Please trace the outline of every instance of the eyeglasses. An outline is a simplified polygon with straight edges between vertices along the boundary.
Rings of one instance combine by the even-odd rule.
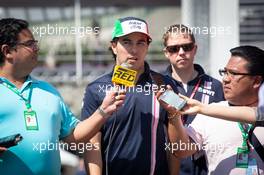
[[[36,40],[27,40],[29,41],[21,42],[20,42],[15,45],[22,45],[26,47],[30,48],[34,50],[39,50],[38,41]]]
[[[181,48],[186,52],[191,51],[194,47],[194,43],[186,43],[188,44],[177,45],[167,46],[166,49],[169,53],[175,53],[179,52],[180,48]]]
[[[253,74],[247,73],[233,72],[235,71],[224,69],[220,69],[219,72],[220,76],[227,76],[233,79],[234,78],[239,75],[254,76]]]

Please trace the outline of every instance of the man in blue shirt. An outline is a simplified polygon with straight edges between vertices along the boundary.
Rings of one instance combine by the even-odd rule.
[[[36,80],[29,75],[33,69],[37,64],[37,59],[39,48],[37,43],[28,27],[27,21],[12,18],[0,19],[0,100],[0,138],[18,133],[22,135],[23,139],[18,145],[8,149],[1,147],[0,160],[0,170],[1,174],[10,175],[18,174],[29,175],[46,175],[50,174],[55,175],[60,174],[60,162],[59,149],[60,145],[59,141],[61,140],[67,143],[72,147],[78,148],[78,144],[83,144],[96,133],[111,114],[123,103],[125,95],[121,94],[116,97],[115,92],[111,92],[107,95],[98,109],[85,121],[79,122],[68,108],[55,88],[46,82]]]
[[[197,64],[194,64],[195,55],[198,47],[195,41],[195,37],[190,29],[184,25],[180,24],[176,24],[168,27],[166,31],[163,36],[164,54],[168,59],[170,63],[165,73],[165,75],[173,79],[174,88],[173,89],[184,95],[189,97],[200,101],[205,104],[222,101],[224,98],[222,84],[221,82],[206,74],[201,66]],[[195,164],[193,164],[190,157],[185,159],[181,159],[180,174],[182,175],[187,174],[206,174],[206,161],[204,156],[199,158],[196,156]],[[194,120],[195,115],[183,115],[183,121],[186,127]],[[174,164],[173,166],[178,166]]]
[[[98,175],[102,174],[111,175],[118,175],[122,174],[129,175],[163,175],[168,174],[168,167],[165,146],[166,141],[167,119],[166,112],[160,108],[155,96],[154,84],[159,84],[156,77],[157,74],[164,83],[169,83],[169,79],[151,70],[145,60],[151,38],[148,32],[148,28],[147,24],[144,20],[132,17],[127,17],[116,20],[112,36],[111,49],[117,65],[121,65],[123,63],[127,63],[131,69],[137,71],[136,84],[135,86],[127,89],[125,104],[118,112],[114,113],[112,118],[105,123],[101,130],[91,141],[93,144],[98,143],[102,146],[99,151],[87,151],[85,159],[87,171],[92,175]],[[99,78],[88,85],[86,91],[84,99],[84,105],[82,111],[82,118],[85,119],[97,109],[105,95],[104,91],[113,85],[112,80],[111,82],[113,71]]]

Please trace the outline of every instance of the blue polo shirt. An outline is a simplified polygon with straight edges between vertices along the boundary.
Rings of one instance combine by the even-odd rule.
[[[1,83],[4,81],[9,81],[0,76],[0,138],[13,134],[19,133],[23,136],[23,140],[16,146],[10,148],[2,154],[0,154],[0,174],[11,175],[19,174],[22,175],[56,175],[60,174],[60,167],[59,140],[69,135],[77,125],[78,121],[64,103],[60,95],[55,88],[46,82],[35,80],[29,76],[24,84],[19,90],[25,98],[30,100],[30,103],[37,116],[38,130],[27,130],[24,117],[24,112],[26,108],[24,100]]]
[[[156,175],[163,175],[168,174],[168,167],[165,148],[166,138],[167,115],[165,110],[160,108],[157,112],[156,104],[153,99],[153,90],[151,85],[155,83],[151,76],[154,72],[150,70],[149,66],[145,62],[145,72],[140,77],[135,87],[127,89],[126,98],[123,106],[109,118],[101,130],[102,136],[102,146],[103,174],[106,174],[106,166],[109,174],[114,175],[148,175],[152,171]],[[84,105],[82,111],[82,120],[89,116],[97,109],[104,99],[106,90],[113,85],[111,80],[113,71],[99,78],[87,86],[84,99]],[[166,85],[168,81],[164,76],[160,75],[164,80]]]

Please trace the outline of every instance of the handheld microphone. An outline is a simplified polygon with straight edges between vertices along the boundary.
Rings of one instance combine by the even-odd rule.
[[[126,87],[130,87],[135,85],[136,78],[137,74],[137,71],[130,69],[131,65],[127,63],[122,63],[121,65],[117,65],[115,66],[112,78],[112,82],[119,85],[124,85]]]
[[[112,80],[113,84],[118,85],[120,85],[126,88],[127,87],[131,87],[135,85],[136,78],[137,74],[137,71],[130,69],[133,66],[126,62],[125,62],[120,65],[115,65],[114,70],[112,77]],[[115,133],[114,131],[116,127],[115,128],[116,123],[117,113],[116,111],[116,115],[114,118],[112,126],[110,133],[109,140],[106,151],[106,155],[105,157],[106,161],[105,170],[107,175],[108,175],[108,162],[109,150],[111,146],[112,138],[113,134]]]

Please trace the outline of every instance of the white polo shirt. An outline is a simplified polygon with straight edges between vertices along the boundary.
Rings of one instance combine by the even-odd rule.
[[[202,146],[205,151],[208,163],[209,174],[218,175],[246,175],[246,168],[236,168],[236,160],[237,148],[242,146],[242,134],[239,128],[238,123],[210,117],[204,115],[198,114],[190,125],[187,129],[189,136],[200,146]],[[256,158],[260,172],[260,174],[263,173],[264,168],[264,164],[260,158],[253,149],[250,154],[253,158]],[[264,143],[264,128],[261,128],[253,132],[259,137],[261,143]],[[216,104],[228,106],[228,101],[224,101]]]

